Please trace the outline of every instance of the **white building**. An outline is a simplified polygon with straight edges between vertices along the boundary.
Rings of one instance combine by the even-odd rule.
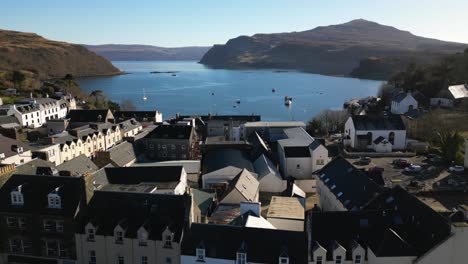
[[[414,110],[418,108],[418,103],[414,97],[412,96],[411,92],[406,92],[408,93],[401,93],[396,96],[392,99],[391,106],[391,113],[396,114],[404,114],[410,111]]]
[[[157,187],[148,183],[140,185],[118,185],[114,187],[107,185],[103,189],[96,191],[89,204],[87,215],[79,222],[80,230],[75,235],[78,263],[95,263],[112,264],[133,263],[140,264],[151,263],[174,264],[180,263],[180,253],[181,241],[187,226],[197,217],[193,209],[190,195],[174,195],[160,194],[153,192]]]
[[[10,106],[8,113],[8,115],[14,115],[18,119],[22,126],[27,127],[31,127],[35,128],[40,127],[45,124],[49,120],[56,119],[60,119],[64,118],[67,114],[68,109],[66,103],[62,100],[58,100],[50,98],[32,98],[23,100],[22,100]]]
[[[383,117],[364,115],[366,116],[355,116],[349,117],[345,124],[344,139],[343,143],[348,146],[357,150],[364,151],[375,149],[375,141],[380,137],[382,137],[392,144],[392,150],[402,150],[406,149],[406,128],[400,116],[394,115],[387,117]]]
[[[14,164],[17,166],[28,162],[32,160],[32,155],[31,151],[28,146],[20,141],[9,138],[4,136],[0,134],[0,164]]]
[[[284,180],[274,164],[263,154],[253,163],[257,175],[257,179],[259,182],[260,186],[259,188],[260,192],[280,193],[286,189],[286,181]]]
[[[302,128],[289,128],[291,129],[284,129],[285,139],[278,140],[278,154],[280,171],[281,171],[284,177],[292,177],[297,180],[309,180],[313,178],[312,173],[320,169],[329,162],[328,151],[320,142],[312,137]]]
[[[23,127],[30,127],[34,128],[41,127],[43,124],[41,120],[40,113],[40,109],[38,106],[32,105],[19,105],[13,104],[15,105],[11,105],[7,113],[9,115],[14,115]]]

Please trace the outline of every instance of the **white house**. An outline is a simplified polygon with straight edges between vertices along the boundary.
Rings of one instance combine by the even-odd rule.
[[[329,162],[328,151],[320,142],[312,137],[301,127],[284,129],[285,139],[278,140],[278,154],[280,171],[281,171],[284,177],[292,177],[298,180],[303,180],[312,179],[312,173],[320,169]]]
[[[28,162],[32,160],[32,154],[30,148],[25,144],[20,141],[9,138],[4,136],[0,134],[0,164],[14,164],[17,166]]]
[[[35,128],[40,127],[45,124],[48,120],[55,119],[60,119],[64,118],[67,114],[67,104],[62,100],[58,100],[50,98],[33,98],[29,99],[22,100],[10,106],[8,113],[8,115],[14,115],[18,119],[22,126],[27,127],[31,127]]]
[[[404,114],[414,109],[418,109],[418,103],[414,97],[412,96],[411,92],[406,92],[408,93],[401,93],[396,96],[392,99],[391,106],[391,113],[396,114]]]
[[[358,150],[365,151],[375,149],[375,145],[374,142],[380,137],[382,137],[392,144],[392,150],[402,150],[406,149],[406,128],[400,116],[396,115],[392,115],[388,117],[383,117],[366,115],[364,116],[355,116],[349,117],[345,124],[344,139],[344,145]]]
[[[15,104],[11,105],[7,113],[9,115],[14,115],[18,120],[23,127],[30,127],[34,128],[41,127],[43,124],[41,120],[40,113],[40,108],[36,105],[18,105]]]
[[[264,155],[262,154],[253,164],[258,177],[256,178],[259,182],[260,186],[260,192],[280,193],[286,189],[286,181],[284,180],[274,164]]]

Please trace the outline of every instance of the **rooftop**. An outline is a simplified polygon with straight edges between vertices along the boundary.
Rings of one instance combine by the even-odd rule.
[[[398,115],[391,115],[385,118],[378,116],[364,115],[355,116],[351,117],[356,130],[407,130],[400,116]]]
[[[304,220],[305,216],[305,210],[304,199],[295,197],[290,197],[272,196],[267,215],[267,218],[274,218],[293,219]]]
[[[464,84],[461,85],[459,85],[449,86],[448,90],[450,91],[453,96],[454,99],[468,98],[468,85]]]

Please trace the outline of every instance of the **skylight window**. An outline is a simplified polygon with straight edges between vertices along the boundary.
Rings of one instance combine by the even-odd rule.
[[[339,192],[337,195],[337,197],[341,197],[343,194],[343,192]]]
[[[333,190],[336,188],[336,185],[333,185],[333,187],[332,185],[330,189]]]
[[[320,179],[321,178],[325,177],[325,173],[323,173],[320,175]]]
[[[328,178],[327,179],[326,178],[324,182],[327,183],[331,180]]]

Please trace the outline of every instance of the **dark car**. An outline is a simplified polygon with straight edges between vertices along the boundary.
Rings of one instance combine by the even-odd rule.
[[[392,164],[397,166],[401,168],[405,168],[411,166],[412,164],[409,160],[403,159],[397,159],[393,160]]]
[[[369,157],[362,157],[356,162],[360,165],[367,165],[371,163],[371,158]]]
[[[376,167],[372,167],[368,169],[368,172],[371,173],[380,173],[384,172],[384,168],[382,167],[374,166]]]

